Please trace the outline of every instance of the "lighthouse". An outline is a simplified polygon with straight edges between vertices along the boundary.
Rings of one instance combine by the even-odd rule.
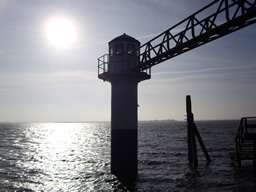
[[[120,178],[128,178],[126,179],[136,178],[138,170],[137,162],[138,160],[138,119],[138,83],[142,81],[150,78],[150,74],[140,71],[133,71],[134,68],[139,65],[140,61],[139,57],[140,53],[139,49],[140,47],[140,42],[134,38],[125,34],[117,37],[109,42],[109,54],[104,55],[98,59],[98,77],[103,80],[111,83],[111,173]]]

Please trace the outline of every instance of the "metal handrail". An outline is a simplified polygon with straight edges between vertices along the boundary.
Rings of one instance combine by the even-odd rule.
[[[238,155],[240,151],[242,141],[242,137],[244,130],[243,121],[244,123],[245,118],[241,118],[239,126],[235,140],[236,144],[236,154]]]
[[[97,59],[98,61],[98,75],[102,74],[103,73],[108,72],[109,66],[108,68],[109,62],[109,54],[105,54],[103,55]]]
[[[242,117],[240,121],[239,127],[237,133],[235,140],[236,144],[236,153],[239,154],[241,147],[242,142],[243,144],[243,136],[248,133],[248,125],[250,125],[247,120],[250,119],[256,119],[256,117]]]

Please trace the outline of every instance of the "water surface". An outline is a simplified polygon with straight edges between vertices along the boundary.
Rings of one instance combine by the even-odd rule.
[[[0,123],[0,191],[92,191],[127,191],[127,188],[114,176],[110,172],[110,123]],[[139,170],[138,180],[133,184],[136,191],[244,191],[256,191],[256,178],[252,170],[252,162],[242,162],[243,168],[239,169],[233,166],[229,158],[229,153],[235,150],[234,138],[240,121],[200,121],[196,123],[213,162],[208,165],[199,145],[198,150],[199,167],[196,170],[189,166],[187,157],[186,126],[185,122],[158,121],[156,122],[139,122],[139,163],[138,161]]]

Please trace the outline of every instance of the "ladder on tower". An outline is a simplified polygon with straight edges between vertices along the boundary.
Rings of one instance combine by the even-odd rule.
[[[244,117],[242,118],[241,118],[239,126],[235,140],[236,146],[236,159],[239,167],[241,167],[241,161],[244,160],[253,160],[253,166],[256,171],[256,117]]]

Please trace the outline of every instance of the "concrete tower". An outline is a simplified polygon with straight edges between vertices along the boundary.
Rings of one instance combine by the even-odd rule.
[[[110,82],[112,90],[111,94],[111,172],[118,177],[127,178],[135,178],[137,174],[137,137],[138,117],[137,106],[138,108],[137,95],[137,87],[139,82],[150,78],[150,75],[144,72],[130,70],[138,65],[139,65],[139,52],[140,42],[132,37],[124,34],[109,42],[109,55],[99,58],[99,78]]]

